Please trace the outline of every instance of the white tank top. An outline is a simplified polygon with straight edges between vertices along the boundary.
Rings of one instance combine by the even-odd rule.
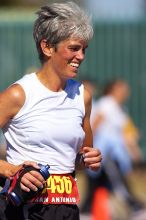
[[[50,173],[70,173],[74,171],[75,167],[75,161],[76,155],[82,145],[85,134],[82,127],[82,123],[85,113],[83,89],[83,85],[74,80],[68,80],[66,86],[65,90],[58,92],[49,91],[38,79],[35,73],[31,73],[18,80],[16,83],[21,85],[24,90],[26,98],[23,106],[14,118],[7,124],[3,130],[7,143],[7,161],[15,165],[20,164],[27,160],[50,165]]]

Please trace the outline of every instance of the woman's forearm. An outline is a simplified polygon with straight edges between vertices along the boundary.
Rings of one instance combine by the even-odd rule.
[[[7,177],[13,176],[22,166],[23,165],[16,165],[18,166],[9,163],[3,160],[0,160],[0,176]]]

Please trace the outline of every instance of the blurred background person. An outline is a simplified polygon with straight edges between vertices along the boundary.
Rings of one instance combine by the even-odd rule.
[[[120,169],[122,173],[127,174],[131,171],[133,159],[135,161],[142,161],[142,156],[141,151],[138,143],[139,139],[139,132],[131,118],[127,112],[124,105],[129,97],[130,93],[130,89],[128,83],[122,80],[116,80],[111,82],[106,85],[104,89],[103,96],[98,100],[94,106],[94,110],[93,115],[94,120],[92,122],[92,128],[94,135],[94,142],[97,146],[99,145],[104,156],[106,159],[106,155],[110,153],[112,158],[117,162]]]
[[[127,203],[129,204],[132,209],[137,210],[141,209],[142,206],[140,202],[135,199],[131,193],[127,184],[128,178],[133,170],[133,162],[141,162],[143,159],[141,151],[139,145],[139,132],[134,123],[128,114],[124,106],[125,103],[129,97],[130,93],[130,89],[128,83],[123,80],[119,79],[108,83],[107,84],[104,89],[103,94],[97,101],[94,101],[91,120],[92,128],[94,136],[94,146],[98,146],[102,153],[103,159],[102,170],[98,173],[94,173],[90,171],[87,171],[89,190],[88,195],[82,207],[82,212],[92,212],[93,200],[95,196],[96,190],[102,187],[102,197],[104,193],[106,199],[108,196],[108,191],[113,191],[119,196]],[[98,200],[96,199],[95,209],[97,209],[99,203],[101,203],[101,193],[99,197],[99,190],[98,192]],[[107,207],[103,201],[104,211],[104,215]],[[110,214],[108,212],[105,219],[109,219]],[[100,213],[98,209],[98,215]]]

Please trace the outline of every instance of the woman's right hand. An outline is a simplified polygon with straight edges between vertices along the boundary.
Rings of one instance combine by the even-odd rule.
[[[37,191],[38,188],[42,188],[44,183],[44,179],[40,173],[36,171],[32,171],[25,173],[21,179],[21,183],[20,185],[22,190],[27,191],[29,192],[30,190]],[[37,169],[39,169],[40,168],[36,162],[30,161],[26,161],[23,163],[19,165],[14,165],[3,160],[0,160],[0,176],[2,176],[6,178],[10,178],[10,177],[15,175],[20,169],[26,166],[32,166]]]
[[[23,175],[21,179],[21,183],[20,185],[22,190],[27,191],[25,192],[29,192],[31,190],[36,191],[41,188],[43,188],[44,183],[45,181],[43,177],[39,172],[35,170],[30,170],[32,171],[27,172]],[[40,168],[36,162],[28,161],[27,161],[22,164],[23,167],[32,166],[37,169],[41,169]]]

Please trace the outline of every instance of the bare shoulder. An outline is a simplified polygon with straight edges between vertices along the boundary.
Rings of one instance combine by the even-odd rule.
[[[17,103],[18,105],[18,102],[21,106],[21,102],[22,104],[24,100],[25,102],[25,94],[23,88],[18,84],[13,84],[2,92],[0,94],[0,102],[3,98],[3,102],[5,99],[5,102],[10,101],[12,101],[12,103]]]
[[[25,101],[25,94],[23,88],[18,84],[13,84],[13,85],[9,87],[2,92],[0,94],[0,127],[4,125],[7,121],[15,116],[23,105]]]

